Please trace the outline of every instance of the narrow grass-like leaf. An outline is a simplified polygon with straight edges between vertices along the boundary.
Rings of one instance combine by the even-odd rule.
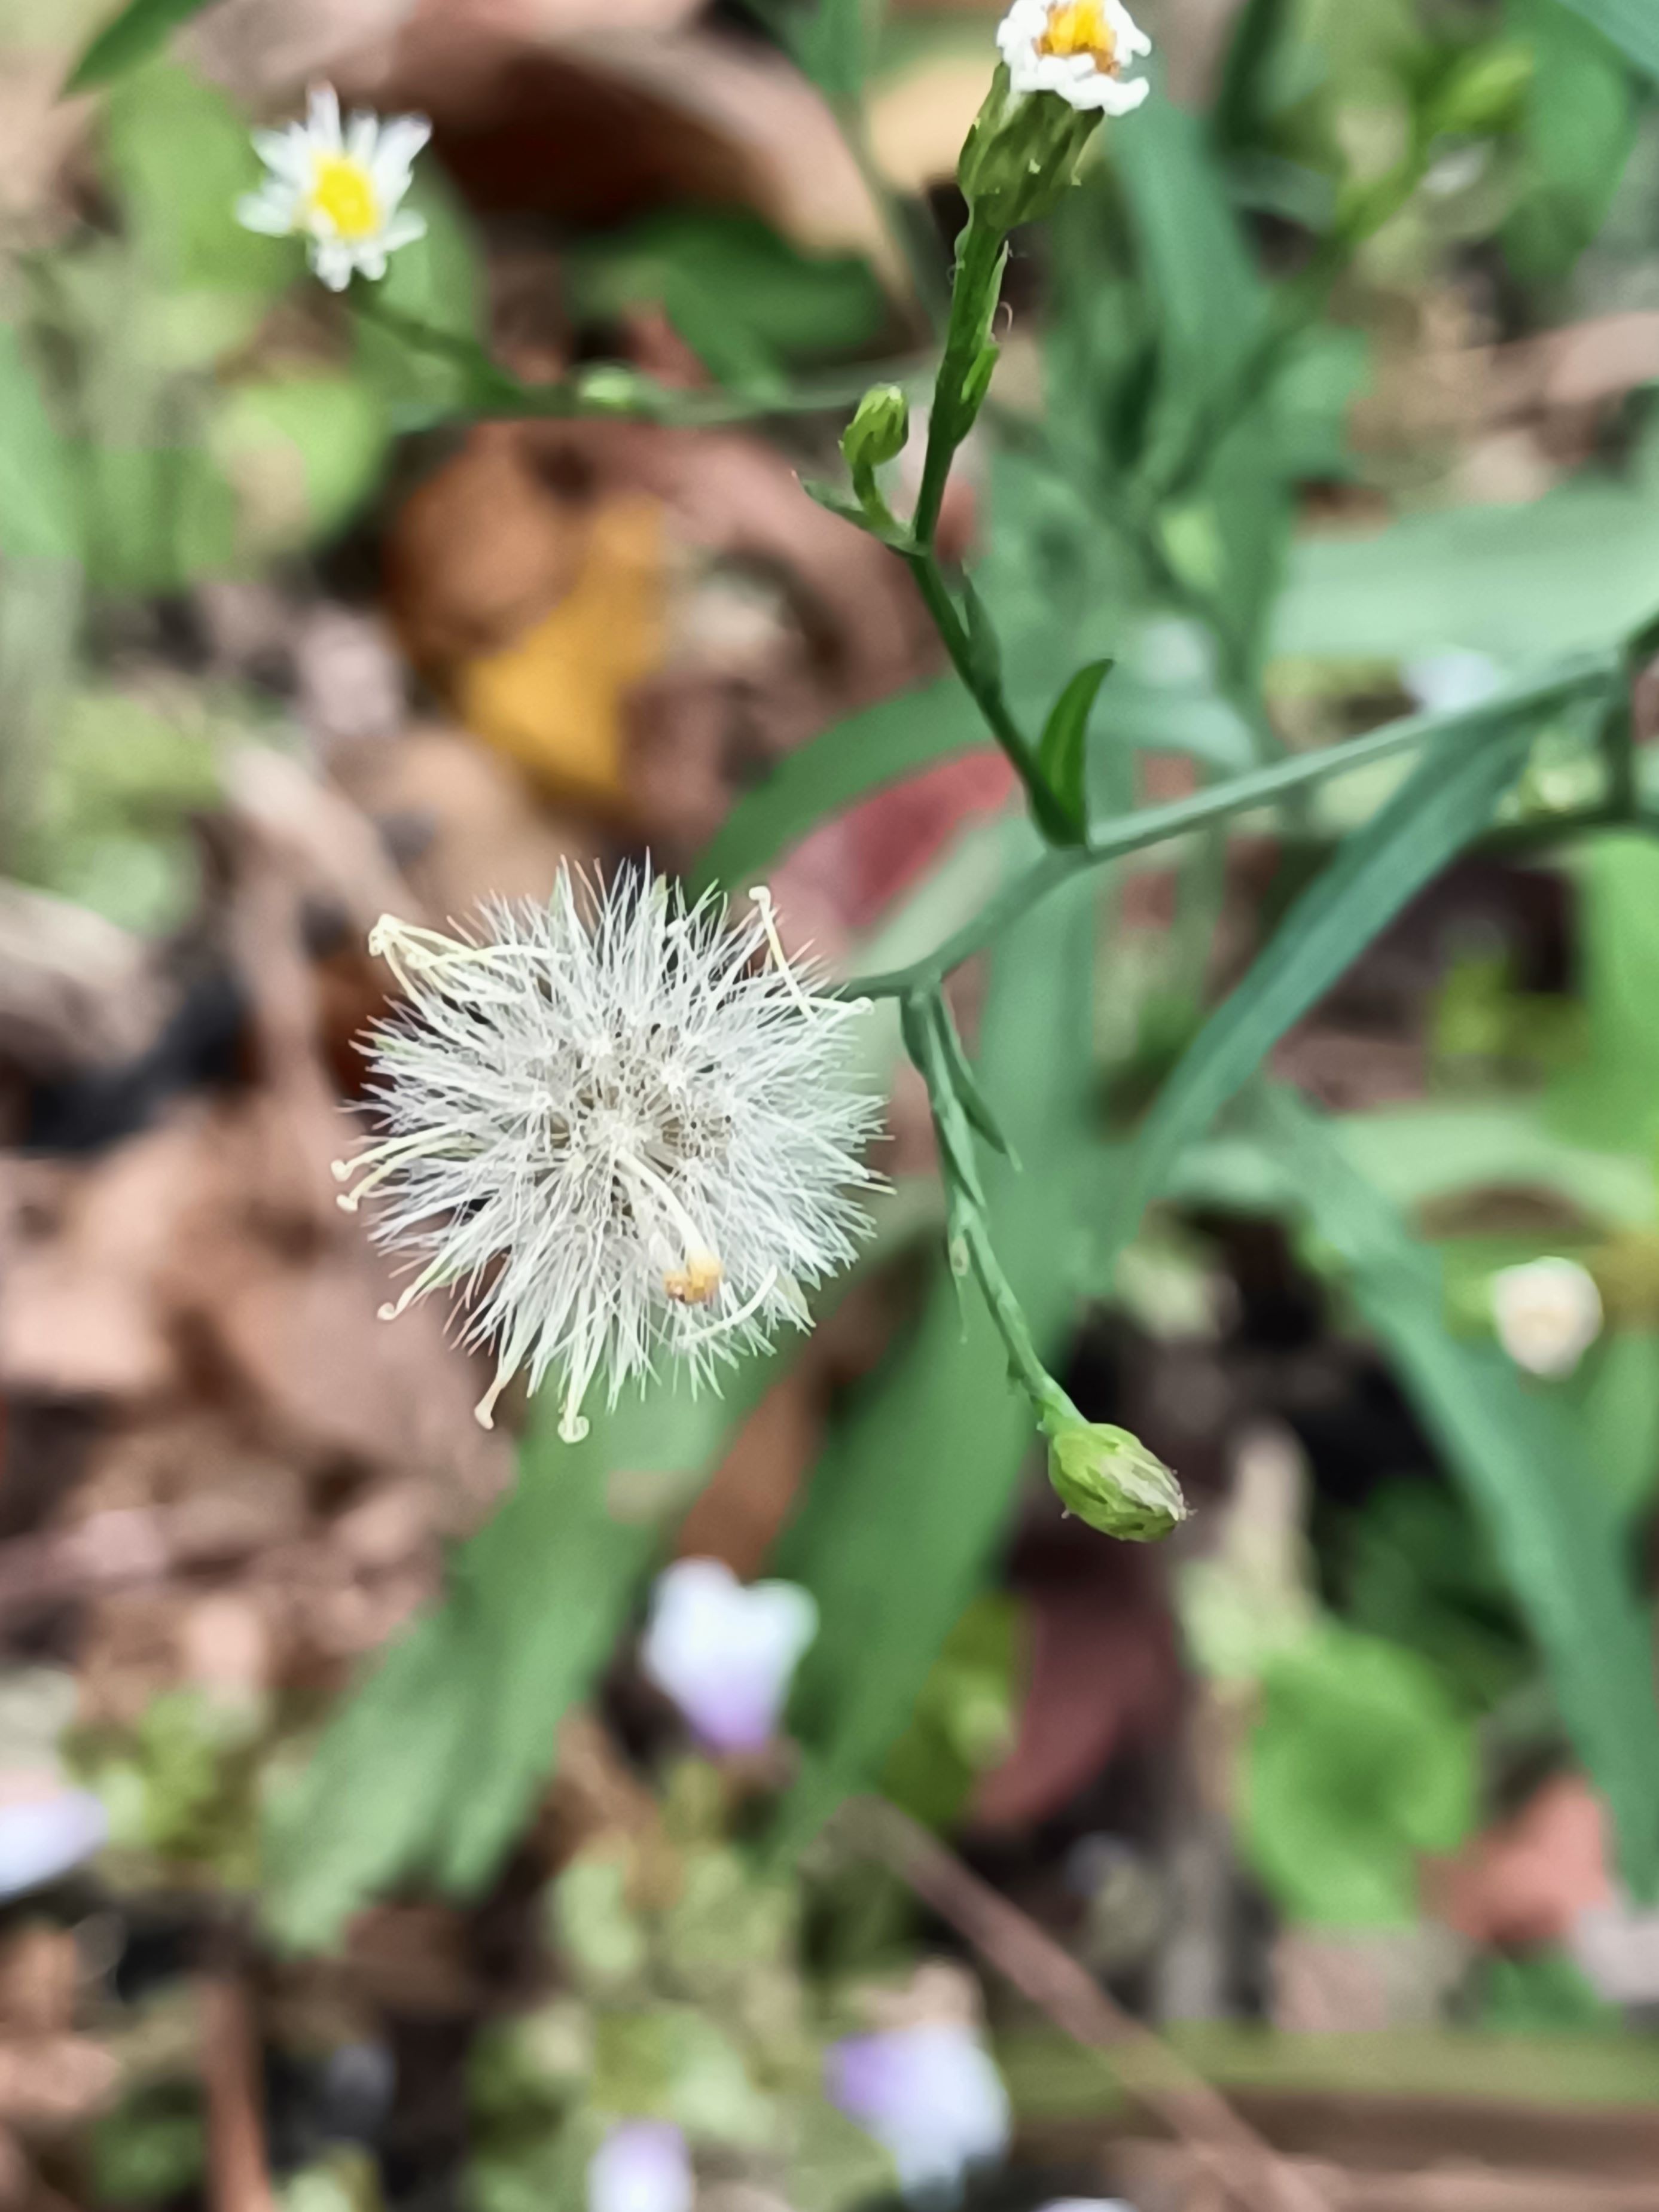
[[[778,1571],[805,1583],[819,1602],[822,1628],[804,1666],[793,1720],[807,1755],[803,1778],[785,1808],[781,1832],[793,1838],[811,1832],[848,1790],[867,1784],[906,1725],[935,1657],[983,1576],[1033,1440],[1030,1407],[1008,1376],[1006,1352],[979,1298],[959,1289],[941,1257],[917,1328],[851,1403],[826,1445],[799,1517],[784,1541]],[[1073,1287],[1064,1255],[1076,1221],[1086,1145],[1093,902],[1086,884],[1058,894],[998,942],[978,1070],[995,1120],[1026,1158],[1043,1161],[1043,1173],[1023,1178],[1001,1161],[984,1164],[990,1227],[1000,1261],[1025,1307],[1038,1342],[1053,1342],[1070,1310]]]
[[[1069,680],[1050,714],[1040,741],[1039,761],[1045,780],[1068,815],[1082,827],[1087,820],[1087,732],[1089,718],[1100,689],[1115,664],[1109,658],[1087,664]]]
[[[1572,1421],[1549,1389],[1524,1382],[1493,1340],[1461,1342],[1448,1332],[1440,1261],[1408,1233],[1391,1204],[1352,1164],[1334,1127],[1288,1091],[1267,1090],[1242,1111],[1245,1129],[1266,1146],[1280,1173],[1285,1202],[1303,1212],[1322,1244],[1338,1254],[1354,1300],[1389,1353],[1424,1419],[1489,1527],[1513,1589],[1548,1665],[1564,1722],[1616,1823],[1621,1867],[1630,1884],[1645,1896],[1659,1886],[1659,1709],[1656,1709],[1650,1632],[1638,1590],[1619,1500],[1589,1456],[1589,1431]]]
[[[79,550],[79,526],[73,479],[67,452],[48,416],[41,393],[12,328],[0,323],[0,554],[12,560],[70,561]]]
[[[1564,0],[1564,3],[1612,40],[1645,76],[1659,80],[1659,11],[1650,0]]]
[[[87,43],[64,84],[64,96],[87,92],[126,72],[161,48],[172,33],[212,3],[212,0],[131,0]]]
[[[1409,515],[1373,536],[1304,536],[1291,553],[1286,586],[1273,612],[1273,653],[1325,659],[1410,657],[1455,647],[1481,651],[1512,665],[1534,665],[1552,653],[1603,647],[1621,639],[1659,605],[1659,502],[1655,495],[1656,454],[1650,447],[1640,456],[1639,481],[1626,483],[1589,471],[1527,506],[1466,505]]]
[[[1000,638],[988,607],[970,578],[964,575],[961,583],[966,614],[969,665],[975,682],[989,691],[1000,687],[1003,674],[1002,651]]]
[[[656,1390],[594,1416],[587,1439],[572,1447],[556,1438],[555,1393],[545,1394],[522,1449],[517,1486],[489,1523],[460,1550],[447,1600],[390,1650],[330,1723],[311,1765],[271,1824],[267,1910],[280,1937],[301,1948],[328,1945],[353,1912],[394,1881],[422,1877],[465,1894],[489,1880],[556,1760],[558,1723],[605,1666],[674,1511],[690,1502],[732,1429],[775,1374],[781,1355],[745,1363],[720,1399]],[[626,1518],[619,1509],[618,1482],[665,1492],[657,1510]]]
[[[1387,806],[1346,842],[1338,856],[1286,915],[1273,940],[1230,998],[1212,1015],[1165,1085],[1129,1149],[1113,1212],[1111,1242],[1115,1246],[1132,1236],[1146,1206],[1155,1197],[1183,1146],[1202,1135],[1217,1112],[1253,1074],[1278,1039],[1323,996],[1369,943],[1461,848],[1487,825],[1498,799],[1517,774],[1536,735],[1537,718],[1506,707],[1471,715],[1462,741],[1436,744]]]
[[[952,677],[854,714],[786,757],[738,805],[700,858],[691,877],[694,889],[744,888],[818,823],[873,793],[957,754],[990,747],[992,741],[969,694]]]

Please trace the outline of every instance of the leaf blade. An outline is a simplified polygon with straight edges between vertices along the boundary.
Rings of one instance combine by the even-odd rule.
[[[1462,1343],[1446,1329],[1441,1270],[1435,1254],[1410,1236],[1391,1205],[1351,1163],[1334,1127],[1292,1094],[1275,1087],[1252,1101],[1247,1119],[1280,1165],[1287,1194],[1344,1262],[1355,1301],[1395,1358],[1431,1429],[1487,1524],[1551,1672],[1565,1722],[1588,1769],[1613,1813],[1626,1875],[1640,1893],[1659,1885],[1659,1712],[1653,1696],[1650,1633],[1625,1548],[1619,1502],[1585,1457],[1583,1437],[1552,1396],[1524,1387],[1496,1343]]]
[[[81,52],[62,88],[65,97],[91,90],[125,73],[161,48],[172,33],[212,4],[212,0],[128,0],[128,4],[95,33]]]
[[[1646,0],[1564,0],[1564,3],[1610,40],[1644,74],[1659,81],[1659,16]]]
[[[1001,1340],[977,1296],[965,1298],[941,1257],[918,1328],[850,1405],[822,1454],[801,1512],[786,1539],[777,1571],[805,1583],[820,1605],[820,1633],[802,1668],[792,1725],[805,1747],[806,1768],[779,1817],[786,1842],[810,1833],[845,1791],[872,1780],[908,1720],[938,1653],[975,1592],[1005,1524],[1033,1436],[1030,1406],[1010,1379]],[[1093,896],[1086,883],[1048,900],[998,945],[978,1068],[996,1122],[1026,1158],[1044,1160],[1044,1176],[1024,1181],[1001,1162],[988,1163],[988,1217],[1000,1258],[1025,1307],[1039,1344],[1055,1336],[1071,1309],[1073,1284],[1054,1259],[1073,1223],[1086,1160],[1090,1055],[1087,1036],[1094,936]]]
[[[1476,709],[1461,722],[1470,741],[1460,747],[1441,738],[1387,806],[1346,841],[1336,858],[1297,902],[1237,988],[1213,1013],[1160,1094],[1130,1146],[1113,1211],[1109,1243],[1126,1242],[1188,1141],[1201,1135],[1217,1112],[1249,1079],[1274,1042],[1334,985],[1354,957],[1489,819],[1500,794],[1517,774],[1536,735],[1536,723],[1523,712]]]
[[[1087,819],[1087,727],[1090,716],[1101,688],[1115,664],[1108,657],[1086,665],[1069,680],[1050,713],[1039,744],[1039,763],[1046,780],[1068,816],[1082,827]]]
[[[696,893],[717,886],[744,889],[820,822],[887,787],[962,753],[988,749],[992,743],[969,695],[955,678],[947,678],[854,714],[790,754],[738,804],[696,862],[690,882]]]

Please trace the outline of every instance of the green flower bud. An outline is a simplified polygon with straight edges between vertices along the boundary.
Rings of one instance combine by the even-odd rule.
[[[1516,118],[1534,74],[1534,57],[1529,48],[1518,43],[1504,43],[1484,48],[1457,64],[1435,93],[1431,109],[1432,126],[1437,134],[1480,136],[1504,127]]]
[[[841,441],[842,451],[850,468],[855,471],[883,465],[899,457],[908,436],[909,412],[906,394],[896,385],[875,386],[865,393]]]
[[[1013,93],[1006,64],[1001,64],[962,150],[957,180],[972,211],[982,221],[1003,231],[1050,214],[1074,181],[1080,154],[1103,118],[1099,110],[1079,111],[1053,92]]]
[[[618,363],[599,363],[583,370],[577,379],[576,390],[580,406],[586,410],[633,415],[652,413],[661,400],[661,388],[629,367]]]
[[[1164,1537],[1188,1516],[1188,1508],[1179,1484],[1171,1472],[1129,1431],[1107,1425],[1089,1423],[1073,1413],[1073,1417],[1044,1424],[1049,1437],[1049,1479],[1066,1510],[1102,1532],[1126,1541],[1152,1541]]]

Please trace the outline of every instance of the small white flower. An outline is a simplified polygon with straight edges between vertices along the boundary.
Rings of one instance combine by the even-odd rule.
[[[839,2109],[878,2140],[891,2156],[906,2194],[957,2196],[969,2166],[1002,2157],[1011,2136],[1011,2109],[1007,2092],[993,2061],[973,2033],[963,2027],[936,2023],[849,2039],[833,2046],[827,2057],[829,2098]]]
[[[1122,116],[1137,109],[1151,91],[1149,80],[1123,76],[1128,64],[1152,52],[1152,40],[1139,29],[1121,0],[1015,0],[997,31],[997,46],[1009,70],[1011,89],[1017,94],[1054,92],[1079,111],[1099,110],[1110,116]]]
[[[269,173],[258,190],[238,199],[236,217],[246,228],[268,235],[306,235],[310,264],[322,283],[335,291],[344,289],[355,270],[376,281],[385,276],[388,254],[424,235],[425,219],[399,205],[410,183],[413,161],[431,134],[426,118],[413,114],[381,120],[370,113],[355,112],[343,130],[337,94],[325,84],[311,89],[307,122],[291,124],[281,131],[258,131],[252,141]]]
[[[1552,1256],[1500,1271],[1492,1279],[1491,1293],[1494,1320],[1499,1340],[1513,1361],[1529,1372],[1552,1380],[1570,1377],[1601,1332],[1603,1318],[1602,1302],[1593,1278],[1577,1261]]]
[[[669,2123],[629,2121],[614,2127],[588,2163],[586,2181],[586,2212],[692,2212],[696,2194],[695,2179],[685,2138],[678,2128]]]
[[[612,1404],[628,1379],[652,1372],[659,1351],[686,1363],[694,1388],[741,1352],[764,1346],[781,1324],[808,1325],[803,1291],[848,1262],[868,1223],[850,1188],[879,1182],[860,1158],[881,1110],[849,1080],[848,1027],[860,1004],[819,994],[786,961],[763,890],[747,921],[731,923],[719,902],[687,906],[660,878],[625,872],[582,901],[563,869],[547,905],[492,903],[476,941],[382,920],[369,939],[408,993],[407,1004],[369,1032],[370,1097],[387,1133],[335,1175],[362,1177],[339,1201],[349,1212],[371,1188],[385,1193],[375,1241],[424,1261],[386,1319],[436,1287],[458,1285],[472,1305],[463,1340],[497,1344],[497,1372],[477,1416],[488,1427],[497,1395],[521,1366],[534,1386],[556,1364],[564,1382],[561,1436],[580,1441],[583,1397],[603,1369]]]
[[[795,1668],[817,1630],[817,1608],[809,1592],[779,1580],[744,1587],[721,1561],[701,1559],[678,1561],[659,1577],[640,1652],[647,1676],[676,1704],[698,1737],[712,1750],[726,1753],[762,1750],[775,1735]]]

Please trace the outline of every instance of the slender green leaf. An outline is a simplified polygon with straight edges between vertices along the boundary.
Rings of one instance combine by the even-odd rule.
[[[278,1935],[301,1948],[327,1945],[352,1912],[393,1882],[422,1876],[465,1893],[487,1882],[520,1826],[532,1797],[555,1765],[559,1721],[603,1669],[671,1518],[691,1499],[734,1425],[775,1371],[775,1359],[747,1362],[720,1399],[656,1389],[594,1414],[587,1439],[568,1446],[556,1437],[555,1393],[538,1400],[515,1487],[489,1522],[459,1551],[447,1600],[391,1649],[331,1720],[309,1768],[271,1823],[268,1911]]]
[[[1115,665],[1110,659],[1094,661],[1079,671],[1067,684],[1049,715],[1040,742],[1038,760],[1047,781],[1069,817],[1081,823],[1087,820],[1087,732],[1090,715],[1103,681]]]
[[[1601,647],[1621,639],[1659,605],[1659,512],[1650,456],[1644,454],[1639,481],[1628,483],[1589,474],[1524,507],[1485,504],[1412,515],[1371,537],[1302,538],[1292,552],[1285,589],[1274,611],[1272,643],[1276,653],[1330,659],[1425,655],[1446,648],[1480,650],[1512,665],[1534,665],[1552,653]]]
[[[12,559],[66,562],[76,557],[80,532],[72,477],[64,447],[48,416],[34,376],[24,359],[13,328],[0,323],[0,554]]]
[[[971,699],[954,677],[881,702],[839,723],[785,758],[733,810],[696,865],[691,881],[696,888],[746,886],[817,823],[877,791],[955,755],[990,746],[992,742]]]
[[[88,91],[126,72],[163,46],[173,32],[211,4],[211,0],[131,0],[89,40],[75,64],[64,86],[65,96]]]
[[[1003,673],[1002,649],[999,635],[987,605],[970,578],[963,575],[962,585],[967,619],[969,665],[975,681],[987,691],[1000,687]]]
[[[1659,80],[1659,12],[1650,0],[1564,0],[1566,4],[1622,50],[1631,61],[1646,75]]]
[[[1267,304],[1267,294],[1229,204],[1200,118],[1165,97],[1155,97],[1141,112],[1135,131],[1112,134],[1108,153],[1126,198],[1143,275],[1158,303],[1162,325],[1163,377],[1170,395],[1194,405],[1226,380],[1250,349]]]
[[[1638,1152],[1650,1172],[1653,1143],[1659,1135],[1659,1031],[1654,1018],[1659,1002],[1659,844],[1640,833],[1618,832],[1587,840],[1574,853],[1574,869],[1579,883],[1577,933],[1587,1031],[1585,1056],[1552,1079],[1547,1100],[1549,1126],[1568,1138],[1601,1150]]]
[[[1621,1505],[1588,1456],[1589,1431],[1571,1422],[1549,1390],[1525,1383],[1493,1340],[1460,1342],[1446,1328],[1443,1283],[1437,1255],[1409,1236],[1390,1204],[1352,1167],[1334,1128],[1291,1093],[1273,1089],[1252,1101],[1243,1122],[1268,1150],[1280,1175],[1284,1200],[1304,1211],[1321,1243],[1338,1255],[1355,1301],[1394,1358],[1415,1403],[1488,1526],[1512,1587],[1549,1666],[1564,1722],[1615,1820],[1625,1876],[1644,1895],[1659,1885],[1659,1713],[1654,1700],[1651,1639],[1625,1540]]]
[[[1201,1136],[1215,1115],[1255,1072],[1277,1040],[1321,999],[1367,945],[1467,842],[1486,827],[1502,793],[1516,775],[1537,733],[1536,716],[1505,706],[1468,715],[1462,739],[1437,743],[1389,804],[1345,842],[1338,856],[1289,912],[1273,939],[1231,997],[1212,1015],[1164,1088],[1130,1147],[1115,1211],[1113,1243],[1127,1240],[1187,1142]]]
[[[814,1826],[847,1790],[868,1783],[908,1722],[936,1656],[975,1590],[1005,1522],[1033,1438],[1030,1407],[1008,1376],[1003,1346],[977,1295],[963,1294],[941,1259],[917,1330],[854,1400],[830,1437],[799,1520],[785,1540],[780,1570],[809,1586],[821,1606],[821,1632],[804,1666],[794,1716],[808,1766],[784,1814],[785,1833],[795,1837]],[[1025,1307],[1039,1344],[1056,1338],[1073,1303],[1065,1248],[1074,1224],[1086,1147],[1093,902],[1085,884],[1054,896],[998,942],[982,1036],[978,1073],[997,1122],[1025,1158],[1043,1161],[1043,1173],[1025,1178],[996,1160],[986,1164],[989,1223],[1000,1261]]]
[[[1502,231],[1505,251],[1522,280],[1537,284],[1556,283],[1568,276],[1578,255],[1593,240],[1607,216],[1635,144],[1639,115],[1638,88],[1620,52],[1559,0],[1504,0],[1508,27],[1529,46],[1535,63],[1522,122],[1530,189],[1523,192]]]

